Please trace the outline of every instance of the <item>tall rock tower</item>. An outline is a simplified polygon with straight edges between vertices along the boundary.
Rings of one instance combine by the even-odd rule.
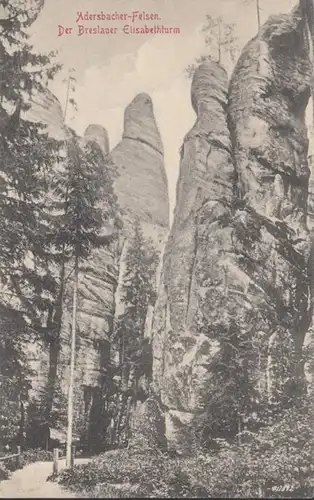
[[[114,184],[115,191],[118,197],[119,204],[124,212],[124,224],[127,231],[131,230],[135,217],[139,220],[147,237],[151,237],[155,241],[157,246],[164,241],[169,227],[169,206],[167,180],[164,163],[164,154],[162,141],[155,119],[152,101],[149,95],[143,93],[137,95],[125,110],[124,121],[124,129],[122,139],[112,151],[111,156],[117,170],[117,177]]]
[[[120,283],[123,279],[124,265],[124,257],[127,251],[129,239],[133,233],[135,221],[139,222],[146,239],[151,239],[157,252],[162,255],[169,229],[169,207],[168,186],[164,163],[164,154],[162,140],[155,119],[151,97],[143,93],[137,95],[125,110],[124,121],[124,129],[122,139],[112,151],[111,156],[116,172],[116,176],[114,184],[114,189],[117,196],[119,205],[123,213],[123,229],[120,240]],[[148,311],[148,334],[149,336],[152,311]],[[119,288],[116,299],[117,313],[120,309]],[[159,266],[156,270],[156,287],[159,281]]]
[[[154,369],[154,387],[164,408],[168,446],[180,453],[193,453],[199,439],[228,438],[236,435],[246,421],[252,425],[264,402],[284,405],[303,396],[304,376],[302,350],[311,319],[310,255],[311,241],[307,223],[307,214],[309,171],[307,160],[308,141],[305,120],[305,112],[310,94],[311,66],[302,11],[298,6],[291,14],[270,17],[254,39],[246,45],[234,70],[229,87],[225,71],[214,62],[203,63],[196,71],[192,84],[192,103],[197,115],[197,122],[184,140],[177,191],[177,204],[173,226],[166,248],[160,289],[153,325]]]
[[[173,224],[165,252],[162,276],[153,327],[153,347],[154,361],[153,370],[155,391],[160,395],[165,411],[168,446],[182,452],[192,450],[191,432],[187,430],[195,415],[203,412],[203,400],[210,375],[208,368],[216,348],[201,330],[199,322],[200,304],[207,288],[212,287],[213,293],[218,294],[224,287],[224,267],[230,247],[230,229],[226,226],[230,218],[234,172],[230,140],[225,111],[226,107],[228,81],[226,71],[214,62],[206,62],[197,69],[193,78],[191,94],[193,107],[197,115],[195,124],[184,140],[181,152],[181,163],[177,189],[177,198]]]
[[[158,257],[153,274],[151,286],[157,291],[160,274],[160,266],[165,244],[169,229],[169,205],[167,181],[164,163],[163,145],[155,119],[151,97],[143,93],[136,96],[126,108],[124,118],[124,129],[122,139],[112,151],[111,156],[116,176],[114,182],[114,189],[118,199],[118,203],[122,211],[123,227],[119,239],[118,261],[119,273],[115,304],[116,318],[123,312],[124,306],[121,295],[121,288],[125,282],[126,262],[134,234],[135,226],[139,224],[145,240],[150,240],[153,248]],[[131,394],[134,381],[134,369],[124,376],[123,391],[118,402],[119,414],[117,418],[119,422],[124,421],[122,427],[126,428],[125,422],[132,420],[130,424],[134,431],[132,435],[137,434],[134,424],[141,419],[140,415],[145,414],[145,402],[136,401],[135,406],[131,401]],[[151,329],[154,305],[150,304],[147,308],[144,335],[151,347]],[[139,382],[145,393],[144,398],[149,398],[150,392],[150,382],[144,375]]]
[[[244,49],[232,76],[229,95],[229,121],[233,142],[238,181],[237,188],[244,207],[241,216],[243,227],[254,227],[255,237],[250,241],[250,231],[247,231],[247,242],[243,241],[237,250],[247,253],[251,260],[246,259],[244,270],[251,280],[250,288],[257,296],[261,292],[264,298],[258,305],[261,312],[264,306],[265,314],[258,322],[261,339],[259,365],[268,399],[272,401],[280,393],[284,398],[284,385],[296,397],[301,393],[300,380],[302,369],[302,349],[311,318],[310,254],[311,242],[308,226],[308,191],[310,172],[307,159],[308,141],[305,113],[309,101],[312,70],[306,32],[306,20],[301,4],[291,14],[271,16],[261,29],[257,37],[248,43]],[[290,366],[280,366],[281,350],[286,348],[290,353]]]

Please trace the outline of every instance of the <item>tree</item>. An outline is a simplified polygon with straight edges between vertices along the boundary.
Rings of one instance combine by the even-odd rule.
[[[260,30],[261,24],[261,15],[260,0],[243,0],[245,4],[251,4],[254,2],[256,6],[256,11],[257,21],[258,31]]]
[[[66,94],[66,96],[64,112],[64,121],[66,121],[68,110],[69,105],[71,105],[74,111],[76,112],[78,108],[77,109],[77,104],[74,98],[69,96],[74,93],[75,93],[76,89],[76,80],[75,76],[73,76],[75,72],[74,67],[69,70],[68,78],[63,80],[64,84],[65,82],[67,87]]]
[[[31,373],[27,366],[26,357],[24,353],[23,345],[29,338],[29,334],[27,326],[24,321],[22,315],[17,315],[16,311],[0,306],[0,357],[1,361],[0,372],[0,448],[5,445],[13,443],[23,445],[24,439],[24,434],[25,412],[24,405],[27,399],[28,390],[30,385],[28,379]]]
[[[214,279],[209,272],[204,285],[207,289],[206,294],[199,299],[199,306],[196,320],[199,331],[205,335],[213,345],[215,349],[210,369],[212,374],[204,393],[204,414],[196,421],[198,440],[206,447],[211,445],[213,438],[220,438],[233,441],[245,425],[251,429],[256,427],[256,418],[259,419],[263,406],[262,396],[258,390],[258,359],[259,349],[255,342],[256,326],[259,322],[259,311],[243,308],[239,314],[239,304],[231,299],[225,286],[225,278],[222,274]]]
[[[203,27],[201,32],[205,33],[205,45],[209,48],[210,56],[202,56],[196,60],[196,63],[191,64],[186,68],[186,72],[189,77],[193,75],[197,65],[209,59],[215,60],[220,65],[224,56],[228,56],[234,63],[238,49],[235,33],[235,24],[226,24],[221,17],[213,17],[209,15],[206,16],[207,22]]]
[[[55,180],[55,193],[64,209],[60,217],[58,230],[55,234],[54,246],[62,251],[68,261],[73,261],[74,265],[73,294],[70,379],[69,386],[67,461],[69,465],[71,453],[73,406],[73,385],[74,381],[77,305],[79,270],[79,264],[90,256],[93,249],[110,244],[114,235],[117,222],[117,212],[116,197],[113,192],[112,181],[108,158],[106,161],[97,143],[90,142],[82,146],[73,132],[66,145],[67,151],[64,167]]]
[[[7,19],[0,32],[1,114],[3,118],[0,128],[0,148],[2,161],[0,165],[1,190],[0,194],[1,264],[0,274],[5,297],[22,313],[35,335],[44,339],[48,334],[51,327],[51,315],[58,286],[50,267],[51,257],[47,243],[47,237],[50,229],[45,212],[45,206],[54,164],[60,159],[59,155],[60,143],[48,137],[44,126],[30,122],[21,116],[21,112],[29,109],[31,100],[36,93],[45,93],[47,81],[53,78],[60,67],[52,62],[54,53],[46,55],[34,53],[32,48],[27,42],[28,37],[26,30],[35,20],[44,2],[32,2],[32,8],[28,8],[19,0],[8,1],[4,0],[3,4]],[[9,114],[11,109],[15,110]]]
[[[122,439],[125,445],[128,438],[128,422],[130,406],[135,403],[135,399],[143,396],[138,385],[139,380],[142,376],[150,381],[152,367],[151,346],[145,336],[145,327],[148,308],[155,303],[156,295],[154,281],[158,260],[158,256],[151,240],[145,240],[139,221],[135,221],[133,237],[129,243],[125,261],[125,272],[123,278],[123,284],[121,288],[121,299],[124,310],[117,319],[115,331],[115,341],[118,346],[121,378],[121,394],[122,398],[118,426],[124,435]],[[133,387],[130,391],[128,382],[133,379]],[[120,425],[123,419],[125,424]]]
[[[50,266],[52,261],[48,246],[47,239],[50,229],[45,211],[46,199],[54,165],[60,159],[59,152],[60,144],[45,133],[45,127],[28,121],[20,114],[29,109],[31,100],[35,94],[45,92],[48,80],[53,78],[60,66],[53,63],[53,52],[47,55],[37,54],[27,42],[28,37],[26,30],[35,20],[43,4],[41,0],[32,2],[32,8],[26,7],[24,2],[16,0],[2,0],[6,18],[0,22],[0,92],[1,99],[0,114],[0,153],[1,157],[0,170],[0,223],[1,237],[0,252],[1,258],[0,277],[2,288],[2,304],[8,304],[21,313],[33,337],[46,338],[51,328],[51,316],[58,285]],[[21,336],[21,332],[17,331],[14,335]]]
[[[50,398],[51,391],[48,385],[51,381],[47,380],[45,385],[39,390],[37,390],[34,396],[28,403],[27,412],[26,439],[26,446],[32,448],[42,448],[49,449],[50,439],[50,428],[59,429],[66,425],[66,404],[67,402],[62,390],[60,380],[56,379],[54,382],[53,398],[52,405],[49,398]],[[47,406],[51,404],[51,407],[48,415],[47,413]]]
[[[34,91],[42,91],[46,86],[49,80],[53,79],[60,66],[52,62],[55,53],[43,54],[34,53],[32,46],[27,43],[28,35],[26,31],[36,19],[43,5],[43,0],[34,0],[31,7],[25,5],[25,2],[18,0],[2,0],[1,4],[6,14],[6,18],[1,20],[0,25],[0,66],[1,80],[0,92],[2,104],[11,104],[11,108],[19,103],[22,109],[27,109],[29,105],[28,99],[33,95]]]

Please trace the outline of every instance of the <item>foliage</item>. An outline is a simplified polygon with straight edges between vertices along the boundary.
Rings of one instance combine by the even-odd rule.
[[[26,450],[21,453],[20,462],[21,466],[23,467],[32,463],[39,462],[52,462],[53,460],[53,453],[52,451],[44,450],[39,448],[37,449],[32,449]]]
[[[148,449],[151,451],[156,450],[167,450],[167,444],[165,434],[165,427],[164,416],[160,407],[160,405],[156,397],[152,395],[145,400],[145,402],[137,402],[136,407],[133,411],[129,446],[133,449],[143,450]]]
[[[145,240],[139,221],[135,221],[133,236],[129,241],[124,263],[125,267],[121,289],[121,302],[123,306],[123,311],[116,320],[114,339],[114,348],[119,352],[120,384],[120,400],[116,417],[116,435],[120,443],[128,444],[129,420],[130,408],[137,399],[145,399],[149,392],[149,383],[151,379],[152,361],[151,345],[145,335],[146,320],[149,306],[154,304],[156,297],[154,281],[158,259],[152,240]],[[141,386],[139,383],[140,379],[145,380]]]
[[[123,483],[125,484],[124,493],[132,497],[168,497],[173,498],[180,497],[182,498],[190,496],[192,492],[186,474],[181,471],[180,464],[177,460],[169,457],[160,453],[147,453],[144,455],[140,453],[135,453],[128,450],[121,450],[104,453],[88,464],[74,466],[72,470],[63,470],[56,478],[59,483],[69,488],[89,491],[92,496],[96,490],[100,496],[100,492],[97,485],[101,483],[101,491],[104,496],[108,495],[107,487],[111,488],[116,487],[117,492],[121,491]]]
[[[210,341],[215,348],[211,364],[211,377],[204,393],[204,413],[193,424],[196,428],[196,433],[201,444],[210,446],[212,437],[230,439],[236,436],[244,418],[248,420],[250,425],[255,426],[255,416],[258,411],[262,411],[262,404],[261,397],[257,389],[256,370],[257,366],[259,345],[255,345],[251,326],[247,329],[247,325],[253,325],[251,310],[243,310],[243,314],[239,315],[239,305],[231,303],[228,296],[224,291],[223,277],[214,281],[209,277],[205,284],[207,291],[201,299],[197,316],[198,328]]]
[[[57,249],[64,248],[67,259],[77,256],[82,259],[86,259],[94,248],[100,247],[108,244],[111,240],[116,222],[117,210],[116,197],[113,191],[112,174],[108,158],[104,158],[103,154],[97,144],[89,142],[85,145],[81,145],[79,139],[73,132],[66,145],[67,152],[64,164],[55,175],[53,189],[56,201],[55,207],[59,209],[60,214],[56,221],[57,226],[51,236],[51,241]]]
[[[30,102],[37,92],[44,93],[49,79],[53,77],[60,67],[53,62],[53,54],[36,54],[28,43],[27,29],[35,20],[43,4],[41,0],[34,0],[31,7],[19,0],[3,0],[2,5],[5,18],[0,21],[0,97],[1,101],[0,112],[0,229],[1,233],[0,254],[1,259],[0,276],[2,295],[1,301],[5,308],[8,303],[18,314],[22,327],[6,333],[3,337],[5,356],[16,372],[17,376],[6,376],[7,380],[11,378],[11,388],[6,390],[2,384],[2,390],[9,391],[7,409],[14,403],[7,420],[16,423],[14,432],[11,432],[10,440],[17,435],[20,426],[19,439],[23,440],[23,411],[22,404],[27,392],[25,362],[21,348],[25,339],[24,330],[32,333],[33,338],[43,334],[46,316],[56,289],[56,283],[48,269],[49,259],[45,251],[46,225],[43,209],[48,188],[48,174],[59,157],[59,143],[48,137],[42,125],[32,123],[20,115],[29,108]],[[13,397],[12,392],[18,375],[23,382]]]
[[[313,483],[313,466],[312,459],[314,448],[314,441],[312,429],[313,415],[313,408],[309,401],[303,408],[286,410],[276,420],[261,428],[257,432],[243,431],[238,437],[238,442],[229,444],[225,441],[218,451],[205,455],[200,455],[195,459],[186,459],[184,468],[192,480],[205,487],[209,494],[214,497],[247,497],[268,496],[274,486],[288,485],[291,491],[295,491],[310,487]]]
[[[143,232],[138,221],[136,221],[134,229],[134,234],[129,246],[126,256],[125,263],[125,271],[123,279],[123,284],[121,288],[121,301],[124,307],[123,313],[118,317],[117,322],[115,336],[116,343],[120,343],[121,365],[133,364],[138,365],[142,359],[142,353],[145,348],[145,342],[144,338],[146,317],[149,304],[154,304],[156,297],[154,286],[154,276],[156,269],[158,258],[152,242],[144,238]]]
[[[53,79],[60,66],[51,62],[55,54],[51,52],[48,54],[39,54],[34,52],[32,46],[27,43],[28,37],[27,30],[33,23],[36,19],[43,5],[43,0],[33,0],[31,7],[20,0],[2,0],[1,4],[6,16],[0,23],[0,58],[1,64],[0,68],[1,76],[0,94],[2,103],[6,101],[11,103],[15,103],[22,100],[22,108],[26,109],[29,105],[26,99],[32,96],[34,91],[41,92],[49,80]]]
[[[9,479],[11,474],[11,473],[5,466],[3,462],[0,462],[0,481]]]
[[[0,26],[0,39],[2,82],[0,89],[1,100],[0,153],[2,160],[0,164],[0,228],[2,237],[0,245],[1,266],[0,271],[1,284],[4,288],[4,296],[17,310],[22,312],[35,340],[40,338],[49,349],[50,354],[47,387],[35,404],[39,420],[51,427],[56,424],[56,416],[59,412],[54,410],[58,396],[57,367],[60,348],[60,336],[64,300],[68,278],[65,274],[65,266],[75,254],[82,258],[88,257],[91,248],[107,242],[109,236],[104,234],[104,221],[109,222],[114,205],[111,179],[102,154],[94,144],[81,147],[77,138],[73,135],[65,145],[46,135],[44,126],[32,123],[21,117],[21,111],[27,110],[31,99],[36,98],[36,93],[45,94],[48,80],[53,78],[59,66],[53,63],[53,54],[43,55],[34,53],[27,42],[28,36],[26,31],[35,19],[42,6],[42,0],[32,2],[32,8],[26,7],[18,0],[3,3],[6,19]],[[103,197],[101,209],[95,202]]]
[[[313,464],[314,440],[312,428],[313,416],[313,405],[310,397],[302,408],[284,411],[275,421],[255,432],[243,430],[236,443],[218,440],[215,451],[203,454],[199,452],[195,457],[175,457],[157,451],[142,453],[129,450],[119,450],[105,453],[87,464],[75,466],[72,470],[62,471],[56,479],[62,484],[77,491],[86,490],[89,497],[107,497],[109,493],[121,491],[130,497],[175,497],[179,498],[190,497],[242,498],[271,496],[274,487],[288,485],[291,492],[301,492],[300,497],[306,497],[314,486],[313,481]]]
[[[0,372],[0,444],[5,445],[12,444],[19,438],[21,431],[22,406],[27,397],[27,393],[29,386],[28,377],[32,374],[28,368],[23,348],[23,343],[28,339],[28,329],[21,315],[17,315],[15,311],[0,306],[0,357],[1,361]]]
[[[27,435],[26,444],[31,447],[38,446],[47,447],[47,436],[49,436],[49,428],[59,429],[66,425],[67,411],[67,400],[61,389],[60,380],[57,378],[54,385],[52,405],[48,416],[46,409],[48,405],[51,391],[47,383],[44,388],[36,393],[36,397],[33,397],[29,402],[27,410],[27,424],[26,433]]]
[[[213,17],[207,14],[206,19],[206,24],[203,26],[202,31],[205,35],[205,44],[209,51],[209,56],[202,56],[196,60],[196,62],[189,65],[186,69],[186,74],[190,79],[193,75],[197,66],[210,58],[220,64],[223,58],[229,58],[232,63],[235,62],[238,51],[237,40],[235,34],[235,25],[224,23],[222,17]]]

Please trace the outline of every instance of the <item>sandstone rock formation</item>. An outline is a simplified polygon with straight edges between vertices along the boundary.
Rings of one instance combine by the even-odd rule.
[[[77,401],[76,405],[80,413],[86,412],[86,422],[87,422],[95,391],[99,389],[103,373],[103,367],[107,365],[110,354],[109,339],[113,327],[114,307],[114,298],[117,282],[118,272],[115,260],[116,251],[114,243],[108,248],[96,250],[85,265],[79,277],[78,330],[76,367],[76,395]],[[64,123],[62,110],[59,102],[56,97],[47,90],[46,94],[36,96],[29,111],[25,114],[27,119],[47,125],[45,131],[55,139],[63,141],[70,137],[70,132]],[[71,316],[69,308],[71,300],[70,294],[64,308],[63,325],[61,336],[61,348],[58,371],[63,391],[67,395],[68,368],[70,356],[70,328]],[[47,383],[48,371],[48,355],[43,345],[37,344],[29,346],[30,354],[29,359],[36,374],[36,378],[33,384],[34,394]],[[80,141],[82,147],[89,142],[95,142],[102,152],[104,157],[109,153],[109,142],[108,135],[105,129],[98,125],[90,125],[86,130],[84,136]],[[84,405],[84,399],[88,402]],[[71,294],[70,288],[67,293]]]
[[[204,284],[210,277],[213,285],[223,274],[223,262],[226,258],[225,251],[230,245],[230,229],[224,229],[230,215],[234,170],[229,133],[227,126],[225,111],[227,99],[227,73],[215,62],[206,62],[199,67],[194,76],[192,84],[192,104],[197,116],[195,125],[185,138],[182,149],[180,174],[177,186],[177,201],[173,225],[165,252],[163,272],[153,329],[154,379],[155,390],[161,397],[162,404],[166,406],[166,430],[169,446],[178,450],[182,448],[189,449],[191,443],[186,433],[182,436],[180,429],[184,429],[197,413],[203,410],[203,391],[210,374],[208,367],[211,359],[215,352],[215,347],[200,330],[197,317],[201,297],[205,291]]]
[[[33,98],[31,102],[31,107],[25,114],[25,118],[31,121],[39,122],[46,126],[46,130],[54,139],[63,140],[68,137],[68,131],[64,121],[62,108],[60,103],[56,97],[47,89],[45,93],[40,94],[38,93]]]
[[[245,226],[245,218],[260,233],[250,256],[255,267],[248,273],[255,286],[260,288],[270,311],[271,320],[261,329],[270,336],[268,352],[268,364],[277,355],[272,350],[278,348],[283,336],[292,344],[292,349],[299,358],[311,316],[309,271],[308,264],[311,243],[307,223],[309,167],[307,161],[308,140],[305,122],[305,111],[309,100],[312,69],[305,32],[305,21],[299,6],[289,15],[273,16],[262,28],[258,36],[245,47],[236,67],[230,85],[229,105],[230,127],[233,139],[236,167],[238,178],[238,192],[246,207],[240,214]]]
[[[101,386],[102,376],[106,371],[110,355],[110,338],[113,328],[113,321],[115,309],[115,293],[117,285],[118,269],[116,258],[116,245],[114,241],[109,247],[94,250],[88,260],[84,262],[79,277],[78,326],[79,333],[76,362],[77,370],[77,386],[84,389],[86,398],[89,402],[84,411],[89,412],[92,404],[94,389]],[[107,132],[101,125],[89,125],[86,130],[83,137],[80,141],[82,147],[91,142],[97,144],[103,154],[104,161],[109,152],[109,141]],[[64,318],[62,364],[66,366],[70,355],[69,350],[70,314]]]
[[[122,139],[110,154],[116,173],[114,184],[114,189],[118,199],[118,204],[122,211],[123,229],[119,241],[120,252],[119,265],[119,282],[116,297],[116,313],[119,314],[123,310],[120,301],[120,286],[123,281],[124,269],[124,260],[128,250],[128,243],[133,233],[135,221],[138,221],[144,233],[145,239],[151,239],[157,252],[162,255],[169,229],[169,204],[167,180],[164,163],[163,146],[159,131],[156,123],[151,98],[146,94],[138,94],[126,108],[124,119],[124,129]],[[153,309],[149,308],[147,318],[147,336],[150,336],[151,324]],[[160,266],[156,270],[156,288],[159,281]]]
[[[169,206],[167,180],[164,164],[163,145],[155,119],[151,97],[146,94],[138,94],[126,108],[124,118],[124,129],[122,139],[110,154],[116,176],[114,180],[114,189],[122,212],[123,226],[119,239],[118,260],[119,272],[118,285],[115,300],[116,319],[123,311],[124,306],[121,300],[121,287],[125,278],[125,263],[134,232],[135,224],[139,224],[143,232],[145,240],[151,239],[154,248],[159,255],[160,262],[169,228]],[[137,420],[142,420],[147,413],[146,402],[137,402],[135,410],[131,408],[131,398],[128,392],[134,382],[134,370],[130,370],[128,377],[123,383],[125,396],[121,394],[118,404],[119,410],[118,421],[127,422],[132,412],[132,421],[137,423],[137,428],[141,427]],[[151,338],[151,325],[154,306],[149,304],[146,314],[145,336]],[[157,262],[152,285],[156,290],[159,280],[160,266]],[[149,396],[149,380],[140,380],[140,385],[145,388],[145,395]],[[137,431],[134,427],[133,437],[137,442]]]
[[[124,260],[135,222],[138,221],[145,233],[145,238],[152,238],[157,252],[162,252],[169,225],[167,181],[163,161],[163,148],[159,132],[155,121],[151,99],[145,94],[139,94],[126,109],[123,138],[110,155],[114,178],[114,189],[118,199],[118,203],[122,210],[123,228],[117,241],[108,248],[94,251],[79,276],[78,329],[76,367],[76,421],[84,421],[83,426],[87,434],[92,412],[102,412],[100,391],[107,390],[103,385],[108,368],[113,360],[110,344],[115,314],[121,313],[119,288],[122,284],[124,277]],[[44,96],[37,96],[27,114],[28,119],[46,124],[48,133],[55,139],[66,140],[71,134],[64,124],[62,110],[58,100],[48,91]],[[67,388],[70,336],[70,306],[71,300],[69,295],[63,319],[62,342],[59,366],[59,374],[62,380],[63,390],[66,395]],[[104,128],[98,125],[90,125],[80,141],[82,147],[89,142],[97,143],[105,158],[109,152],[109,141],[107,133]],[[48,360],[43,351],[43,347],[36,344],[32,349],[32,365],[35,369],[38,379],[34,386],[35,393],[46,382]],[[146,331],[149,336],[152,311],[151,305],[147,312]],[[46,362],[37,366],[36,358]],[[155,279],[157,283],[159,268],[156,268]],[[140,413],[147,411],[142,407]]]
[[[32,99],[30,109],[21,116],[25,119],[45,126],[43,132],[48,134],[54,139],[62,141],[66,140],[69,136],[69,132],[64,122],[62,108],[60,103],[56,97],[47,89],[45,93],[40,94],[38,93]],[[38,341],[25,346],[28,354],[28,358],[31,368],[34,372],[34,376],[32,379],[32,390],[29,394],[37,397],[40,391],[44,389],[47,383],[48,373],[49,357],[47,347],[42,343]]]
[[[105,156],[109,153],[110,149],[109,144],[109,139],[107,131],[102,127],[102,126],[94,124],[90,124],[85,131],[84,136],[85,141],[89,141],[97,143],[100,148]]]
[[[167,181],[164,165],[163,147],[159,131],[155,120],[151,98],[146,94],[138,94],[125,110],[123,138],[111,152],[112,160],[117,170],[117,177],[114,184],[114,188],[119,200],[119,205],[125,213],[123,218],[126,231],[131,230],[135,217],[139,220],[147,237],[151,237],[155,241],[157,246],[163,243],[168,230],[169,222],[169,207]]]
[[[305,111],[310,93],[311,68],[301,9],[295,9],[292,14],[271,17],[258,34],[244,49],[232,76],[227,100],[227,77],[220,66],[209,62],[198,67],[192,83],[192,103],[197,115],[196,124],[184,140],[177,192],[177,204],[173,226],[166,248],[161,283],[153,328],[154,386],[165,409],[168,446],[182,453],[192,453],[197,438],[192,431],[200,421],[214,429],[215,437],[237,433],[243,415],[251,419],[252,406],[263,398],[272,399],[298,396],[302,391],[302,346],[311,318],[309,258],[311,245],[307,223],[307,206],[309,171],[307,160],[308,143],[305,122]],[[233,393],[241,394],[243,386],[250,387],[250,400],[234,403]],[[289,351],[289,366],[279,367],[280,351],[283,347]]]

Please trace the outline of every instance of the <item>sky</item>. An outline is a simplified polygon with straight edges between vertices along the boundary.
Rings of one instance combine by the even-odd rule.
[[[67,113],[67,123],[81,135],[90,123],[103,125],[108,131],[111,149],[118,143],[122,135],[124,109],[139,92],[147,92],[153,101],[155,115],[164,145],[166,170],[168,178],[171,214],[175,203],[175,190],[179,168],[179,150],[185,135],[193,125],[196,117],[191,105],[190,94],[191,81],[186,76],[184,69],[199,56],[209,54],[201,29],[206,20],[206,15],[221,16],[226,23],[234,23],[240,49],[257,33],[256,0],[45,0],[45,5],[31,30],[31,42],[39,52],[58,51],[57,59],[64,67],[50,87],[64,108],[66,96],[66,85],[64,81],[71,68],[75,70],[76,84],[75,97],[78,107],[77,113]],[[117,33],[109,35],[86,35],[78,36],[76,18],[80,10],[83,14],[114,13],[131,15],[135,11],[158,15],[160,20],[146,21],[81,21],[77,24],[88,26],[117,27]],[[180,34],[172,35],[128,35],[122,32],[125,23],[137,27],[144,25],[151,26],[155,24],[180,28]],[[295,3],[291,0],[260,0],[262,24],[272,14],[291,11]],[[72,28],[72,34],[58,35],[59,27]],[[230,72],[230,61],[226,60]]]

